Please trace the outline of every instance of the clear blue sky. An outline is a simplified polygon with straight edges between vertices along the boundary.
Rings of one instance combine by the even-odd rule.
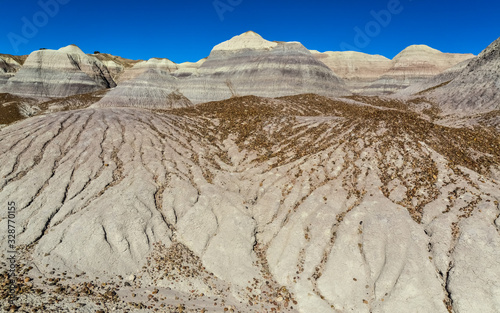
[[[445,52],[470,53],[477,54],[493,41],[500,36],[500,2],[496,0],[465,1],[461,0],[289,0],[165,0],[161,1],[143,0],[139,1],[53,0],[41,0],[40,3],[50,4],[46,14],[40,6],[39,1],[25,0],[21,1],[1,1],[0,24],[0,53],[17,54],[27,54],[40,48],[56,49],[69,44],[75,44],[88,54],[96,50],[134,59],[148,59],[152,57],[166,57],[175,62],[196,61],[209,55],[213,46],[245,31],[253,30],[269,40],[284,41],[301,41],[307,48],[323,51],[356,50],[372,54],[380,54],[391,58],[410,44],[425,44]],[[377,19],[372,13],[382,10],[390,12]]]

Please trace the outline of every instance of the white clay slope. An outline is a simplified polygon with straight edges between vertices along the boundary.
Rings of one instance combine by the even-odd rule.
[[[50,272],[85,273],[92,278],[141,276],[149,294],[154,288],[210,296],[212,307],[215,298],[225,297],[201,276],[193,275],[186,280],[171,279],[172,271],[156,279],[147,280],[157,263],[148,265],[145,257],[152,256],[159,241],[169,249],[180,243],[199,259],[199,265],[229,285],[224,290],[237,298],[236,312],[262,312],[261,305],[271,305],[285,312],[431,312],[448,313],[447,304],[456,312],[494,312],[499,305],[500,241],[500,187],[495,180],[452,162],[456,154],[439,154],[430,144],[437,149],[454,144],[451,140],[440,137],[445,129],[401,112],[355,105],[309,95],[277,100],[248,97],[201,105],[175,115],[134,108],[99,108],[64,112],[37,117],[0,129],[0,202],[17,201],[18,245],[34,245],[26,252],[41,277],[52,277]],[[468,146],[454,148],[474,156],[483,153]],[[0,227],[7,229],[6,210],[0,212]],[[6,251],[6,235],[4,231],[0,236],[1,248]],[[265,294],[257,294],[270,284],[277,288]],[[274,296],[277,291],[289,293],[296,303],[284,296]],[[192,266],[179,259],[183,267]]]
[[[88,107],[36,116],[0,127],[0,203],[16,202],[16,240],[20,295],[14,305],[43,312],[147,312],[157,310],[181,312],[304,313],[497,312],[500,304],[500,144],[496,130],[449,122],[449,128],[409,110],[393,109],[402,103],[387,97],[379,108],[380,97],[351,100],[333,97],[349,94],[343,81],[301,44],[270,42],[250,31],[216,47],[205,61],[178,65],[166,60],[155,59],[137,64],[135,75],[104,94],[82,96],[81,102],[100,101]],[[444,109],[474,113],[499,108],[500,37],[477,57],[445,70],[463,56],[448,56],[426,46],[411,46],[392,61],[386,83],[372,89],[378,93],[396,89],[411,81],[418,82],[406,92],[429,98]],[[32,53],[21,70],[4,85],[19,93],[39,97],[53,97],[112,87],[101,61],[85,55],[74,45],[56,51],[46,50]],[[335,63],[344,75],[368,80],[370,63],[384,68],[385,59],[353,53],[327,54],[337,59],[344,58],[351,64]],[[12,311],[7,299],[8,283],[1,285],[0,311]],[[9,232],[0,232],[0,250],[9,252]],[[8,229],[8,210],[0,210],[0,229]],[[0,261],[0,272],[6,272],[10,264]],[[173,307],[159,307],[162,301],[173,303]]]

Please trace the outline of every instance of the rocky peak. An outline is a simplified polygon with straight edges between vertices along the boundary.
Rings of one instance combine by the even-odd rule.
[[[73,44],[72,44],[65,47],[63,47],[58,50],[59,52],[63,52],[68,54],[72,54],[85,55],[85,53],[77,46]]]
[[[217,45],[213,49],[213,51],[229,51],[247,49],[270,49],[279,45],[275,42],[272,42],[264,39],[258,34],[252,31],[249,31],[234,37],[229,40]]]

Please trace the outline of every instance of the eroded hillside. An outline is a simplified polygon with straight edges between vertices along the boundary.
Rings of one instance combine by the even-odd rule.
[[[0,201],[15,201],[18,207],[17,225],[20,262],[19,285],[21,310],[58,311],[65,309],[150,311],[154,308],[173,311],[219,312],[225,308],[237,312],[287,311],[304,312],[391,312],[412,311],[441,312],[494,311],[498,304],[500,261],[500,187],[494,176],[500,165],[500,139],[494,128],[446,127],[380,98],[360,98],[333,100],[314,95],[302,95],[275,99],[243,97],[172,110],[149,110],[129,108],[89,108],[36,116],[0,129],[1,169]],[[0,223],[6,229],[7,220],[3,211]],[[2,296],[4,302],[8,293],[4,284]]]

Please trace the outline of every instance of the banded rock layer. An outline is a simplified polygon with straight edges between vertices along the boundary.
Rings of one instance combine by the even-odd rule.
[[[279,43],[267,41],[254,32],[248,32],[215,46],[209,57],[194,63],[176,64],[166,59],[153,59],[135,64],[132,68],[125,70],[119,79],[120,83],[116,90],[111,91],[101,102],[104,106],[112,106],[116,98],[116,106],[122,106],[126,101],[128,106],[134,106],[134,100],[137,107],[153,107],[160,108],[166,94],[176,91],[177,96],[185,97],[195,104],[205,102],[222,100],[237,96],[250,95],[269,97],[275,97],[305,93],[314,93],[332,97],[350,95],[343,81],[334,74],[327,66],[316,60],[308,50],[299,43]],[[152,70],[162,71],[161,77],[144,73]],[[176,107],[169,99],[165,108]],[[161,90],[161,92],[152,92],[152,89]]]
[[[94,107],[119,107],[123,106],[156,109],[166,109],[184,107],[192,105],[192,103],[178,91],[178,80],[165,71],[151,68],[134,78],[121,83],[115,88],[107,93]]]
[[[315,93],[327,96],[341,96],[350,94],[342,80],[335,75],[327,66],[316,60],[308,50],[299,43],[270,42],[253,32],[248,32],[215,46],[210,55],[198,69],[196,74],[180,80],[180,91],[194,103],[197,103],[227,99],[233,96],[253,95],[267,97],[274,97],[307,93]]]
[[[185,77],[191,76],[192,75],[196,75],[198,72],[198,70],[201,66],[206,60],[206,58],[205,58],[195,62],[186,62],[178,64],[177,63],[178,69],[172,74],[175,76],[180,78]]]
[[[450,83],[445,85],[430,92],[428,96],[439,104],[444,109],[456,111],[488,111],[500,109],[500,37],[475,58],[470,61],[467,65]]]
[[[351,51],[341,52],[327,52],[321,53],[317,51],[311,51],[315,57],[326,65],[345,81],[350,90],[355,93],[362,93],[367,85],[376,80],[388,71],[392,65],[391,60],[383,56],[377,55],[371,55],[363,53]]]
[[[437,50],[424,45],[414,45],[405,49],[393,58],[390,70],[377,80],[367,87],[367,93],[372,94],[380,93],[387,94],[407,87],[412,84],[422,82],[433,76],[437,75],[461,62],[474,57],[472,54],[459,54],[443,53]]]
[[[197,62],[186,62],[179,64],[177,64],[167,59],[153,58],[147,61],[140,61],[135,64],[130,68],[125,69],[118,79],[118,82],[123,82],[134,79],[147,71],[151,69],[164,71],[170,73],[176,77],[186,77],[197,73],[198,68],[204,63],[205,59],[203,59]]]
[[[442,73],[427,79],[425,81],[414,83],[404,89],[395,92],[392,96],[405,98],[410,97],[416,95],[424,94],[429,91],[437,87],[442,86],[447,84],[454,79],[465,69],[468,64],[473,59],[469,59],[459,63],[456,65],[442,72]]]
[[[134,67],[126,69],[119,78],[118,82],[123,82],[131,80],[137,77],[151,69],[157,70],[161,70],[167,72],[172,72],[178,69],[177,64],[167,59],[153,58],[147,61],[140,61],[132,66]]]
[[[344,52],[329,52],[321,53],[313,51],[315,57],[326,64],[338,75],[346,81],[352,92],[367,95],[373,95],[390,94],[394,92],[405,88],[412,84],[422,82],[450,68],[463,61],[473,58],[473,54],[461,54],[443,53],[424,45],[413,45],[405,49],[391,60],[384,57],[380,56],[348,51]]]
[[[415,45],[407,48],[392,59],[392,65],[390,70],[377,80],[367,87],[367,94],[389,94],[409,86],[416,83],[422,82],[465,60],[473,58],[475,55],[469,54],[441,53],[442,52],[424,45]]]
[[[85,55],[78,47],[73,45],[57,50],[42,50],[31,53],[19,71],[3,85],[0,88],[0,92],[12,94],[27,97],[43,98],[62,97],[92,92],[116,86],[108,70],[101,61],[94,57]]]

